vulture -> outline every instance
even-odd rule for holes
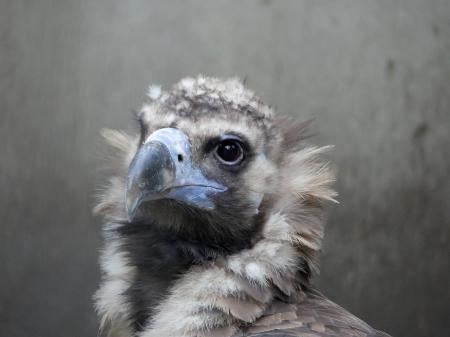
[[[238,79],[221,79],[200,76],[183,79],[167,91],[155,85],[149,88],[145,104],[135,113],[141,132],[103,131],[103,135],[111,145],[111,175],[93,212],[103,217],[103,246],[100,258],[102,277],[100,288],[94,296],[102,334],[111,337],[277,337],[299,336],[306,337],[344,336],[389,337],[373,328],[324,296],[312,284],[311,277],[318,269],[318,257],[324,232],[323,203],[334,200],[336,194],[331,186],[335,175],[321,157],[330,147],[309,146],[306,137],[308,123],[287,117],[275,116],[273,109],[264,103]]]

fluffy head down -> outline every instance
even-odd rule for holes
[[[103,135],[116,150],[114,173],[94,212],[105,217],[105,247],[102,259],[104,282],[97,295],[97,308],[105,321],[111,321],[111,326],[125,336],[131,334],[130,301],[126,294],[134,285],[142,266],[135,265],[123,237],[124,229],[138,225],[128,223],[125,210],[126,173],[132,158],[145,139],[156,130],[169,127],[179,129],[188,136],[193,150],[193,160],[208,178],[217,180],[228,187],[228,192],[215,200],[216,207],[213,211],[203,212],[188,210],[170,202],[145,206],[142,217],[152,219],[147,224],[143,219],[139,226],[151,226],[196,245],[214,246],[213,253],[185,268],[167,290],[166,296],[160,298],[141,330],[141,337],[160,336],[230,336],[242,326],[259,318],[275,296],[294,296],[300,285],[307,283],[312,269],[317,269],[317,259],[323,235],[323,218],[321,206],[323,200],[334,200],[336,193],[329,187],[335,178],[327,166],[319,158],[329,147],[318,148],[304,144],[306,124],[289,119],[275,117],[273,111],[236,79],[224,80],[201,77],[182,79],[169,93],[157,87],[149,87],[149,100],[137,114],[141,129],[140,135],[129,135],[118,131],[104,130]],[[216,162],[208,145],[224,134],[233,134],[243,140],[248,148],[246,160],[242,166],[233,170],[223,170]]]

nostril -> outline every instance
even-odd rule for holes
[[[181,162],[183,161],[183,157],[182,154],[178,154],[178,161]]]

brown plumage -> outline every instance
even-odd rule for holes
[[[335,193],[330,187],[335,176],[319,158],[329,147],[319,148],[305,144],[305,133],[308,123],[300,123],[292,119],[275,117],[273,111],[236,79],[224,80],[200,77],[183,79],[168,93],[155,86],[149,89],[149,100],[137,114],[141,129],[140,135],[129,135],[117,131],[105,130],[103,134],[114,148],[113,175],[94,212],[104,216],[104,247],[101,257],[103,281],[96,295],[96,305],[102,320],[102,328],[110,337],[245,336],[273,337],[290,336],[385,336],[321,295],[310,283],[311,273],[319,268],[317,262],[323,235],[323,201],[334,201]]]

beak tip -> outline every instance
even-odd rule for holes
[[[126,202],[126,213],[128,221],[130,222],[134,220],[137,207],[137,201],[132,198],[127,197]]]

